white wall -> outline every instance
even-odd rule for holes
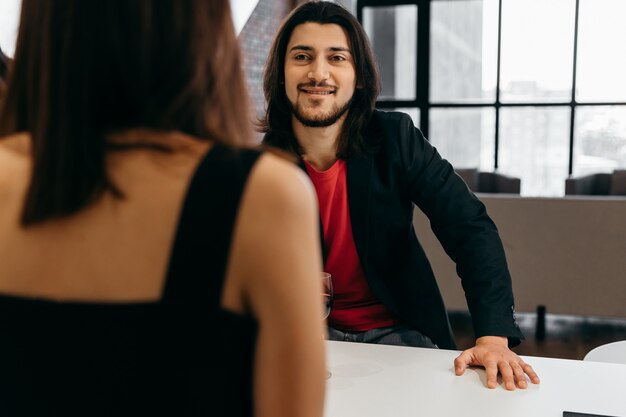
[[[241,32],[241,31],[259,2],[259,0],[230,0],[234,23],[237,35]]]
[[[19,16],[21,5],[21,0],[0,0],[0,46],[7,56],[13,56],[15,48],[15,44],[17,35],[17,29],[19,21]]]

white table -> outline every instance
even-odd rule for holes
[[[328,341],[328,363],[332,376],[328,381],[325,417],[407,417],[411,416],[490,417],[562,417],[564,411],[572,411],[613,416],[626,417],[626,365],[535,357],[523,357],[535,369],[542,381],[539,385],[530,384],[526,390],[506,391],[501,384],[495,389],[487,389],[485,373],[482,368],[468,368],[463,376],[458,377],[454,374],[453,361],[460,352],[441,350]]]
[[[597,347],[588,352],[584,359],[586,361],[617,363],[626,364],[626,340],[606,344]]]

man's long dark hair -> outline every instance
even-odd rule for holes
[[[299,6],[287,17],[279,29],[269,53],[264,75],[264,91],[267,109],[264,119],[260,121],[261,131],[265,133],[264,143],[301,155],[302,150],[293,134],[292,125],[292,111],[285,90],[285,61],[286,51],[292,32],[298,25],[306,23],[336,24],[342,27],[347,33],[355,67],[357,85],[338,143],[337,156],[344,159],[356,153],[370,152],[372,147],[367,141],[365,130],[371,118],[380,89],[380,78],[376,62],[366,34],[359,22],[351,13],[338,4],[322,1],[312,1]]]
[[[238,48],[228,0],[116,0],[96,1],[74,0],[24,0],[15,55],[6,96],[0,114],[0,134],[5,135],[17,132],[28,132],[32,140],[33,171],[21,219],[23,226],[75,213],[96,199],[106,190],[116,191],[105,170],[105,155],[109,147],[105,138],[107,134],[138,127],[166,131],[179,131],[199,138],[234,144],[248,141],[249,119],[248,104]]]

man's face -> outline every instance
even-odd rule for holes
[[[294,29],[288,44],[285,59],[285,90],[295,118],[306,127],[325,127],[334,124],[346,114],[355,90],[356,78],[354,63],[345,31],[341,26],[334,24],[303,23]]]

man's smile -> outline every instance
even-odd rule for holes
[[[334,88],[324,87],[318,87],[304,86],[299,88],[300,91],[306,93],[306,94],[317,95],[330,95],[335,93],[335,89]]]

